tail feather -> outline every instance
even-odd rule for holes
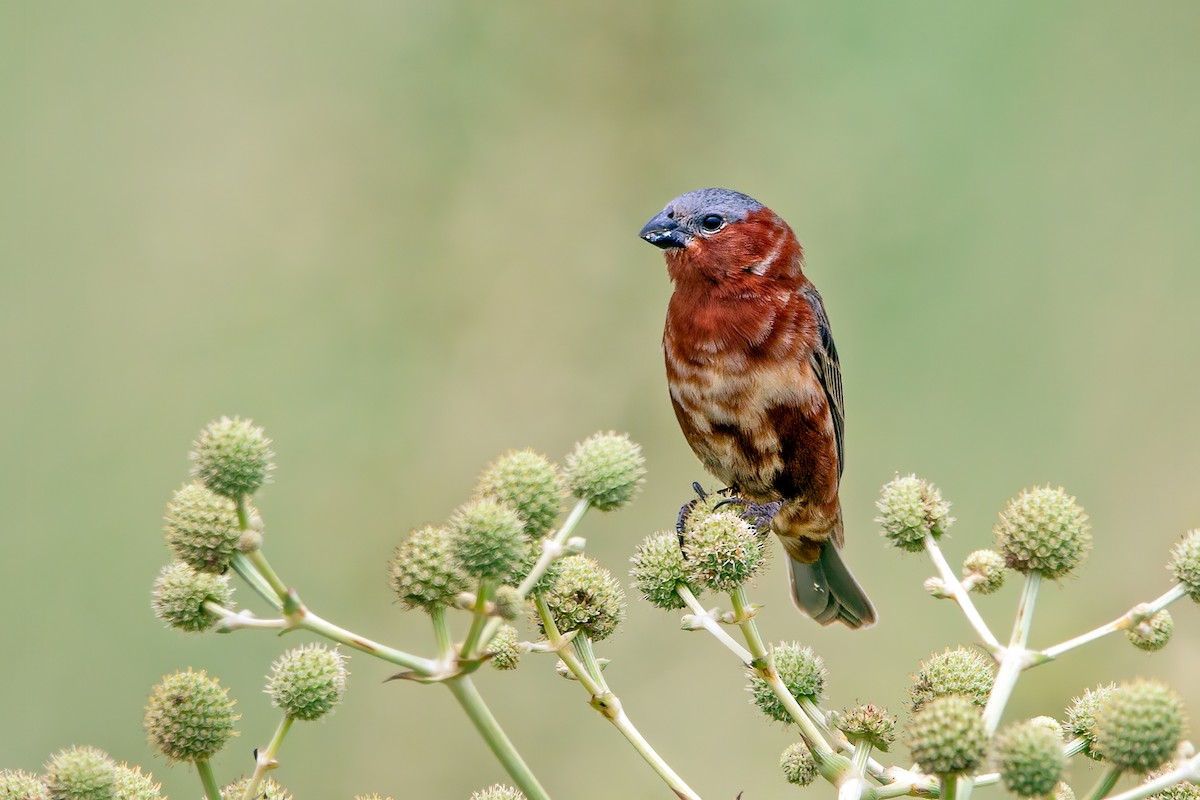
[[[806,565],[789,555],[789,575],[793,600],[801,612],[824,626],[838,620],[853,629],[868,627],[876,622],[877,616],[874,606],[841,557],[838,547],[831,542],[826,542],[817,561]]]

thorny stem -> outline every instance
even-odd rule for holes
[[[493,753],[524,794],[531,800],[549,800],[549,796],[528,766],[521,757],[488,708],[468,675],[460,675],[444,682],[468,716]]]
[[[1148,619],[1172,603],[1186,595],[1186,588],[1178,582],[1169,590],[1153,601],[1135,606],[1123,615],[1086,633],[1064,642],[1041,651],[1039,655],[1042,661],[1049,661],[1075,648],[1115,632],[1131,628]]]
[[[946,560],[933,536],[927,532],[924,539],[925,549],[936,567],[943,583],[989,650],[995,655],[1001,650],[1001,645],[979,613],[966,590]]]
[[[1200,781],[1200,754],[1185,761],[1175,769],[1171,770],[1156,778],[1117,795],[1111,796],[1107,800],[1142,800],[1147,797],[1157,794],[1164,789],[1178,784],[1184,781]]]
[[[204,789],[207,800],[222,800],[220,790],[212,770],[210,762],[206,759],[200,759],[195,762],[196,768]]]
[[[259,794],[259,789],[267,772],[278,767],[276,755],[293,722],[293,717],[285,714],[267,747],[256,752],[256,767],[242,795],[242,800],[254,800]]]

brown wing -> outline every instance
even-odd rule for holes
[[[813,369],[826,395],[831,414],[835,434],[838,463],[837,468],[839,480],[842,474],[844,461],[844,406],[841,371],[837,352],[828,319],[819,292],[810,285],[803,290],[803,295],[813,309],[819,327],[819,341],[811,357]]]

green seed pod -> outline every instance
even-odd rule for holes
[[[1038,571],[1046,578],[1055,579],[1066,575],[1077,566],[1091,546],[1090,524],[1082,508],[1060,488],[1040,487],[1025,490],[1008,504],[994,528],[997,545],[1008,567],[1023,572]]]
[[[489,662],[495,669],[504,671],[516,669],[519,664],[522,653],[518,640],[518,632],[515,627],[506,624],[500,626],[487,648],[492,657]]]
[[[161,785],[153,781],[153,776],[142,772],[139,766],[122,763],[117,767],[114,785],[114,794],[117,800],[161,800]]]
[[[168,504],[165,520],[166,539],[175,556],[199,572],[224,573],[237,550],[241,535],[234,502],[217,494],[201,483],[194,482],[179,489]]]
[[[1086,690],[1081,696],[1074,698],[1066,711],[1066,731],[1073,737],[1083,738],[1085,745],[1082,753],[1094,760],[1102,760],[1102,756],[1094,749],[1096,730],[1096,713],[1101,703],[1116,690],[1115,684],[1109,684]]]
[[[427,526],[412,532],[407,540],[396,549],[389,563],[389,582],[399,601],[408,609],[419,607],[428,611],[435,607],[451,605],[458,594],[467,590],[467,581],[454,556],[450,531],[444,527]]]
[[[1200,785],[1189,781],[1182,781],[1178,783],[1168,787],[1151,796],[1147,800],[1200,800]],[[1146,776],[1146,781],[1151,781],[1162,777],[1170,770],[1171,764],[1150,773]]]
[[[292,795],[281,785],[271,778],[265,778],[260,784],[256,800],[293,800]],[[222,800],[241,800],[250,782],[250,776],[244,776],[221,789]]]
[[[1132,644],[1140,649],[1151,652],[1159,650],[1166,646],[1173,632],[1174,626],[1172,617],[1167,609],[1162,609],[1153,616],[1145,620],[1132,628],[1127,629],[1125,633]]]
[[[526,796],[521,792],[516,789],[509,786],[496,784],[485,789],[477,791],[472,794],[471,800],[526,800]]]
[[[915,714],[926,704],[936,698],[949,695],[962,695],[978,706],[985,706],[996,676],[992,664],[976,651],[961,647],[932,655],[922,664],[909,691],[911,710]]]
[[[822,659],[808,647],[801,646],[798,642],[779,642],[772,647],[773,665],[780,679],[793,697],[819,702],[824,691],[827,673]],[[774,694],[769,683],[752,670],[748,670],[750,690],[754,704],[770,719],[782,722],[790,721],[791,717],[781,701]]]
[[[347,673],[344,656],[336,649],[330,649],[321,644],[310,644],[287,651],[275,661],[266,692],[271,696],[273,704],[294,719],[309,721],[316,720],[332,711],[341,701],[345,693]]]
[[[155,581],[152,591],[152,608],[155,615],[169,626],[188,632],[201,632],[210,629],[219,619],[204,608],[204,602],[210,601],[227,608],[232,608],[233,589],[227,576],[198,572],[186,563],[176,562],[163,567]]]
[[[891,744],[895,741],[897,720],[884,707],[871,704],[863,704],[838,714],[835,721],[837,726],[854,745],[864,741],[879,751],[887,752]]]
[[[549,532],[559,515],[564,489],[558,469],[544,457],[529,449],[506,453],[490,465],[480,477],[475,492],[477,498],[487,497],[511,507],[524,520],[527,532],[531,538],[540,538]]]
[[[149,741],[169,762],[206,760],[222,749],[231,737],[235,735],[234,722],[241,716],[234,712],[235,703],[215,678],[209,678],[203,670],[194,673],[190,668],[185,672],[177,672],[164,678],[153,690],[148,702],[144,719],[144,725]]]
[[[0,800],[49,800],[49,791],[43,780],[36,775],[20,770],[2,770],[0,774]]]
[[[749,524],[739,516],[729,513],[720,513],[707,516],[687,534],[684,545],[690,581],[718,592],[730,592],[745,584],[756,572],[764,561],[762,543]]]
[[[818,774],[816,763],[807,746],[800,741],[787,747],[781,755],[779,765],[788,783],[799,786],[808,786],[814,781]]]
[[[45,767],[45,782],[50,800],[116,800],[114,789],[116,765],[105,752],[90,746],[76,746],[61,751],[53,756]]]
[[[1159,766],[1173,754],[1183,735],[1184,715],[1180,698],[1170,688],[1156,681],[1139,679],[1119,687],[1101,702],[1096,712],[1094,749],[1108,762],[1120,769],[1144,772]]]
[[[1050,793],[1059,782],[1066,767],[1066,758],[1063,752],[1061,735],[1040,721],[1030,720],[1011,725],[998,736],[995,743],[995,755],[1003,781],[1009,790],[1021,797],[1041,797]]]
[[[449,521],[451,549],[461,568],[468,576],[491,579],[500,583],[508,583],[527,559],[529,548],[529,541],[525,534],[523,520],[510,508],[492,499],[485,498],[469,502],[456,511]]]
[[[631,441],[626,434],[596,433],[579,444],[566,459],[565,480],[575,497],[586,500],[595,508],[602,511],[611,511],[628,504],[640,490],[646,470],[640,446]]]
[[[595,561],[582,554],[561,559],[555,583],[541,596],[551,610],[555,624],[561,633],[576,630],[596,641],[607,638],[616,630],[626,613],[626,600],[620,585],[609,572]],[[540,618],[534,620],[545,634]]]
[[[975,769],[983,760],[987,746],[988,738],[979,706],[960,694],[934,698],[915,713],[907,729],[912,756],[926,772],[942,776],[955,775]]]
[[[999,590],[1003,585],[1006,573],[1006,566],[1004,557],[994,550],[982,549],[973,552],[964,560],[963,573],[964,578],[972,579],[970,590],[983,595],[991,594]]]
[[[645,599],[658,608],[670,611],[682,608],[686,605],[675,590],[680,586],[685,586],[697,594],[696,588],[688,581],[688,566],[683,558],[677,535],[672,532],[658,532],[647,537],[637,547],[631,560],[633,565],[630,574],[637,589]]]
[[[883,534],[899,549],[909,552],[918,552],[924,549],[924,538],[927,533],[938,539],[953,524],[954,518],[949,516],[950,504],[942,499],[940,492],[934,485],[913,475],[898,476],[882,487],[880,498],[875,502],[880,514],[875,521],[881,525]]]
[[[1168,565],[1168,569],[1172,572],[1176,580],[1184,586],[1189,597],[1194,601],[1200,603],[1200,529],[1189,531],[1182,540],[1173,547]]]
[[[224,417],[211,423],[202,431],[193,446],[191,457],[193,461],[192,474],[217,494],[236,500],[241,497],[254,494],[269,478],[274,466],[271,460],[274,456],[270,449],[271,440],[266,437],[262,428],[254,426],[250,420]]]

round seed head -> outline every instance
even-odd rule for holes
[[[207,759],[220,750],[235,733],[233,724],[240,716],[233,711],[235,703],[215,678],[208,677],[204,671],[194,672],[190,668],[185,672],[178,672],[166,677],[153,690],[148,702],[144,719],[144,726],[151,744],[171,762]]]
[[[1006,571],[1005,557],[993,550],[983,549],[972,553],[964,560],[963,573],[964,578],[975,577],[975,581],[970,590],[983,595],[992,594],[1000,589],[1004,582]]]
[[[161,785],[153,781],[153,776],[148,773],[143,773],[139,766],[122,763],[117,767],[114,784],[114,794],[117,800],[161,800]]]
[[[1003,781],[1009,790],[1021,797],[1041,797],[1050,793],[1059,782],[1066,767],[1066,758],[1063,752],[1061,735],[1036,719],[1011,725],[998,736],[995,743],[995,755]]]
[[[191,457],[193,461],[192,474],[217,494],[233,499],[254,494],[269,479],[274,467],[271,459],[275,456],[270,449],[271,440],[266,437],[262,428],[254,426],[250,420],[223,417],[203,429],[193,446]]]
[[[1133,627],[1126,630],[1126,634],[1132,644],[1140,649],[1151,652],[1159,650],[1166,646],[1174,630],[1173,620],[1168,609],[1162,609],[1153,616]]]
[[[201,572],[224,573],[237,549],[241,534],[234,502],[214,492],[200,482],[194,482],[179,489],[168,504],[165,520],[166,540],[176,557]]]
[[[659,532],[649,536],[638,545],[631,560],[633,565],[630,574],[639,593],[654,606],[667,611],[683,608],[685,604],[675,589],[681,585],[689,588],[695,594],[699,594],[694,585],[689,582],[689,566],[684,560],[677,536],[674,532]]]
[[[510,586],[499,586],[495,594],[493,600],[495,612],[500,618],[511,621],[517,619],[527,607],[525,601],[519,594],[517,588]]]
[[[495,636],[487,647],[492,656],[489,662],[496,669],[505,671],[516,669],[519,664],[522,653],[518,639],[518,632],[515,627],[506,624],[499,627]]]
[[[808,786],[814,781],[818,774],[817,766],[807,746],[800,741],[787,747],[780,756],[780,767],[788,783],[800,786]]]
[[[268,777],[261,782],[255,800],[293,800],[292,795],[282,786],[273,779]],[[250,782],[250,776],[244,776],[221,789],[221,800],[241,800]]]
[[[607,570],[587,556],[577,555],[561,559],[554,583],[541,595],[552,613],[555,624],[562,634],[575,629],[595,641],[605,639],[614,632],[626,615],[626,600],[620,585]],[[546,633],[540,619],[536,619],[539,629]]]
[[[1065,735],[1065,731],[1061,723],[1053,717],[1047,716],[1039,716],[1028,720],[1028,724],[1040,726],[1052,732],[1059,741],[1063,740]]]
[[[897,720],[884,707],[871,704],[863,704],[837,715],[836,724],[852,743],[866,742],[876,749],[885,753],[895,740]]]
[[[1061,488],[1039,487],[1024,491],[1007,505],[994,528],[997,546],[1009,567],[1022,572],[1038,571],[1046,578],[1055,579],[1066,575],[1077,566],[1091,546],[1090,523],[1082,508]]]
[[[710,514],[692,528],[685,540],[686,565],[692,583],[702,585],[716,592],[730,592],[746,583],[764,562],[762,543],[749,524],[739,516],[729,513]]]
[[[233,589],[227,576],[198,572],[184,562],[176,562],[163,567],[155,581],[152,591],[152,608],[156,616],[169,626],[188,632],[201,632],[210,629],[217,621],[217,617],[209,613],[204,607],[206,600],[231,609]]]
[[[1171,757],[1183,737],[1184,717],[1181,700],[1171,689],[1159,682],[1139,679],[1123,685],[1106,697],[1097,708],[1094,748],[1108,762],[1119,769],[1145,772],[1158,766]]]
[[[521,518],[509,507],[489,498],[470,501],[456,511],[449,521],[452,551],[460,567],[467,575],[477,578],[487,578],[503,583],[509,582],[528,557],[529,543]]]
[[[475,493],[475,497],[487,497],[509,506],[523,519],[530,537],[539,538],[547,534],[559,515],[564,489],[558,469],[544,457],[530,450],[509,452],[493,462],[480,477]]]
[[[980,709],[975,703],[961,695],[949,695],[933,699],[915,713],[907,729],[912,756],[926,772],[938,775],[954,775],[972,770],[981,763],[985,754],[988,740]]]
[[[1055,787],[1051,796],[1052,800],[1076,800],[1076,796],[1072,788],[1066,782],[1059,782]]]
[[[347,673],[344,656],[336,649],[330,649],[320,644],[311,644],[289,650],[275,661],[266,692],[271,696],[273,704],[295,719],[309,721],[316,720],[332,711],[341,701],[345,693]]]
[[[105,752],[90,746],[76,746],[61,751],[53,756],[45,767],[45,780],[48,796],[53,800],[116,800],[114,789],[116,765]]]
[[[898,476],[883,486],[876,506],[880,513],[876,520],[881,526],[883,534],[899,549],[909,552],[920,552],[924,547],[924,538],[927,533],[938,539],[955,521],[949,514],[950,504],[942,499],[940,492],[934,485],[913,475]]]
[[[481,790],[477,791],[472,794],[471,800],[526,800],[526,796],[518,790],[512,787],[500,784],[496,784]]]
[[[434,607],[450,605],[459,594],[467,589],[467,581],[454,556],[449,528],[427,526],[412,532],[407,540],[396,549],[389,563],[389,582],[399,601],[408,609],[419,607],[428,611]]]
[[[949,695],[962,695],[971,702],[981,707],[986,704],[994,682],[995,676],[992,664],[983,656],[974,650],[961,647],[933,655],[922,664],[909,691],[910,704],[914,714],[920,711],[924,705],[936,698]]]
[[[1189,531],[1182,540],[1173,547],[1168,565],[1176,580],[1184,586],[1189,597],[1194,601],[1200,603],[1200,529]]]
[[[43,780],[36,775],[20,770],[2,770],[0,774],[0,800],[49,800],[49,791]]]
[[[808,699],[818,703],[824,691],[827,673],[822,659],[808,647],[802,646],[797,642],[779,642],[772,647],[772,659],[777,674],[791,695],[798,699]],[[791,717],[781,701],[774,694],[769,683],[749,669],[749,690],[755,705],[769,718],[781,722],[788,722]]]
[[[1164,789],[1151,796],[1149,800],[1200,800],[1200,786],[1190,781],[1183,781]],[[1154,771],[1146,776],[1147,781],[1153,780],[1163,776],[1169,770],[1169,766]]]
[[[1083,753],[1091,759],[1099,761],[1103,758],[1094,748],[1096,732],[1096,714],[1101,702],[1116,690],[1115,684],[1100,685],[1093,689],[1085,690],[1082,695],[1073,699],[1066,711],[1065,739],[1068,733],[1071,738],[1082,738],[1085,743]]]
[[[626,434],[596,433],[579,444],[566,458],[565,479],[574,496],[586,500],[594,507],[602,511],[614,510],[628,504],[640,490],[646,470],[640,446],[630,440]]]

